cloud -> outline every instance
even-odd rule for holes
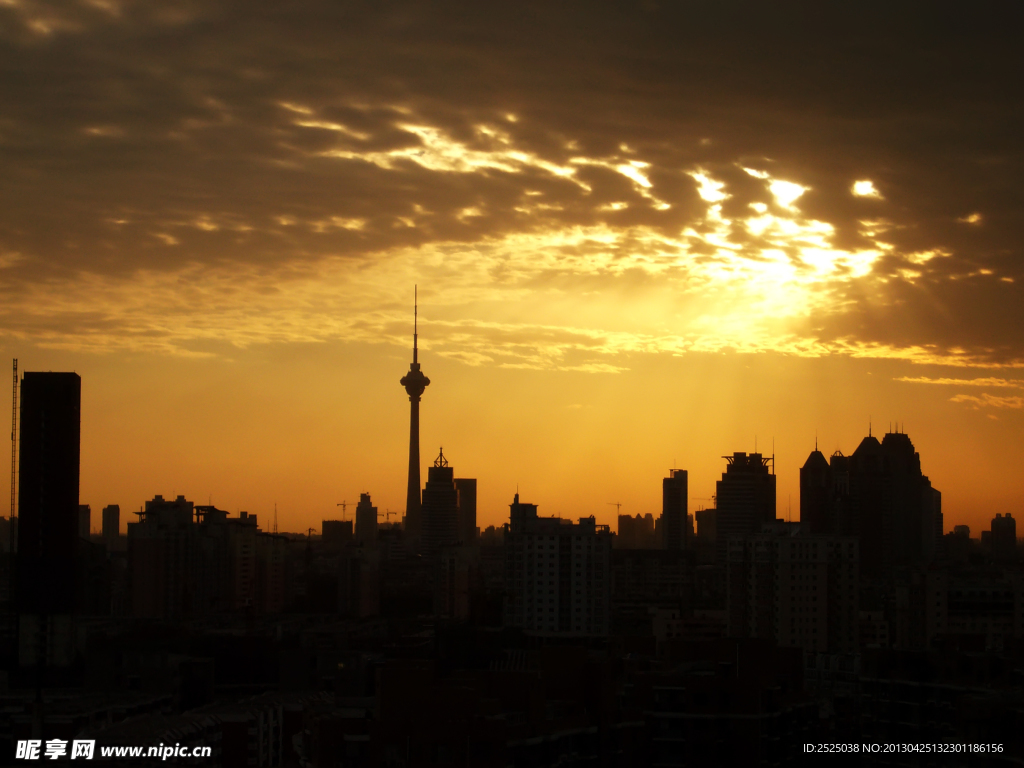
[[[995,396],[985,393],[979,396],[960,394],[950,399],[951,402],[958,403],[972,403],[976,409],[984,407],[1020,409],[1024,406],[1024,397],[1015,396],[1005,397]]]
[[[269,2],[22,2],[0,5],[0,160],[0,255],[0,297],[0,333],[46,345],[89,350],[138,349],[188,354],[213,341],[231,346],[340,338],[392,338],[385,330],[401,316],[398,285],[430,285],[445,323],[463,315],[480,324],[463,338],[437,319],[437,350],[469,364],[521,365],[601,371],[627,368],[629,354],[681,354],[697,349],[873,356],[963,366],[1015,366],[1024,360],[1019,133],[1013,127],[1023,93],[1010,47],[992,39],[1015,27],[890,11],[881,30],[854,13],[820,9],[816,16],[752,9],[737,17],[724,8],[647,8],[529,3],[510,8],[454,3],[428,9],[409,3],[357,7],[307,0],[282,8]],[[504,347],[498,328],[515,328],[523,343]],[[535,317],[510,317],[512,302]]]
[[[1017,388],[1024,388],[1024,380],[997,378],[992,377],[969,379],[945,378],[913,377],[900,377],[893,380],[902,382],[960,386],[998,387]]]

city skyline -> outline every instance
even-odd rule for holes
[[[114,1],[80,6],[17,2],[0,6],[0,96],[7,107],[1,125],[0,352],[25,371],[76,371],[82,378],[81,501],[98,510],[119,503],[123,522],[156,493],[270,518],[276,503],[282,530],[305,530],[368,491],[381,512],[406,509],[410,412],[395,382],[408,367],[411,287],[419,284],[419,357],[432,382],[420,413],[421,475],[441,444],[461,474],[478,480],[478,526],[501,524],[516,487],[545,513],[614,523],[617,502],[630,515],[660,512],[662,480],[671,467],[687,470],[691,511],[710,503],[725,455],[738,451],[776,455],[777,516],[799,518],[799,469],[812,449],[851,454],[864,436],[900,424],[921,454],[924,471],[942,492],[945,524],[985,529],[995,513],[1020,512],[1024,352],[1019,167],[1019,82],[1008,24],[896,11],[878,25],[869,15],[835,9],[812,17],[754,10],[524,6],[516,11],[467,7],[343,10],[313,3],[291,11],[174,2],[151,11]]]

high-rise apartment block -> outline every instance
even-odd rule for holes
[[[79,491],[81,378],[75,373],[25,372],[21,384],[20,442],[17,600],[19,612],[27,614],[72,614],[75,602],[74,562],[79,530]]]
[[[355,531],[355,538],[357,543],[365,547],[372,547],[376,545],[378,528],[378,508],[372,505],[370,494],[361,492],[359,502],[356,508]]]
[[[655,522],[652,514],[649,513],[645,516],[619,515],[617,533],[614,546],[618,549],[640,549],[647,550],[663,548],[663,542],[656,539]]]
[[[599,526],[593,517],[579,519],[578,524],[566,519],[537,517],[537,505],[521,503],[517,493],[510,509],[510,522],[505,538],[506,560],[506,587],[505,624],[536,635],[557,636],[605,636],[609,632],[610,572],[612,536],[608,526]]]
[[[120,510],[119,505],[114,504],[105,506],[102,511],[102,536],[105,542],[109,544],[118,540],[120,533]]]
[[[776,516],[776,476],[768,469],[773,460],[758,453],[737,452],[729,456],[724,456],[727,462],[726,471],[716,485],[717,512],[715,517],[717,561],[725,564],[728,543],[731,538],[741,538],[759,532],[763,524],[775,522]]]
[[[989,544],[992,556],[998,560],[1015,560],[1017,549],[1016,522],[1011,513],[1001,514],[997,513],[991,522],[991,526],[989,538]]]
[[[454,481],[458,496],[458,539],[460,543],[468,545],[476,543],[478,534],[477,527],[477,480],[473,478],[455,478]]]
[[[761,533],[730,539],[728,546],[727,579],[727,610],[729,635],[735,637],[754,637],[772,639],[781,646],[800,647],[809,651],[855,653],[858,647],[859,584],[857,539],[850,537],[802,535],[799,524],[776,523],[764,525]]]
[[[664,549],[675,550],[685,549],[689,546],[688,501],[688,474],[686,470],[672,469],[668,477],[663,479],[663,500],[661,520],[661,529],[664,540]]]
[[[138,522],[128,524],[128,549],[132,612],[135,616],[171,619],[225,612],[273,612],[284,605],[284,561],[283,538],[259,531],[256,516],[241,511],[239,518],[231,518],[226,511],[210,506],[195,506],[181,495],[171,502],[158,495],[147,502]]]

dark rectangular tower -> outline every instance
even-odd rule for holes
[[[661,529],[664,539],[664,549],[679,550],[687,548],[688,516],[688,474],[686,470],[671,469],[669,477],[663,479],[663,504],[661,522]]]
[[[102,511],[102,536],[107,543],[118,540],[120,533],[120,512],[119,505],[115,504],[104,507]]]
[[[75,599],[74,562],[78,532],[79,496],[81,378],[75,373],[44,373],[26,372],[21,386],[18,556],[17,592],[19,612],[29,614],[69,614],[73,612]]]
[[[361,493],[359,502],[356,508],[355,533],[356,542],[366,547],[376,546],[378,530],[378,512],[377,507],[373,506],[369,493]]]
[[[476,543],[477,533],[477,480],[473,478],[455,478],[454,482],[457,490],[458,498],[458,520],[459,542],[469,545]]]

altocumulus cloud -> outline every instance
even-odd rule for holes
[[[423,284],[435,351],[470,364],[621,371],[629,355],[731,350],[889,357],[966,366],[1014,367],[1024,361],[1020,202],[1020,69],[997,24],[889,14],[880,29],[840,10],[790,16],[753,10],[530,4],[497,9],[468,3],[343,7],[328,2],[61,2],[10,1],[0,5],[0,161],[0,277],[2,334],[52,347],[207,354],[211,342],[233,345],[347,339],[403,343],[408,284]],[[962,396],[960,401],[1005,408],[1014,398]]]

